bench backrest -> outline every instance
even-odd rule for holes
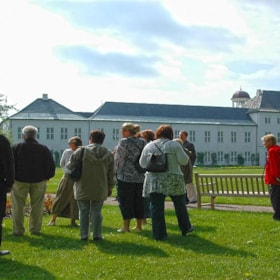
[[[198,193],[201,195],[211,194],[219,196],[219,195],[240,196],[269,196],[268,189],[264,182],[263,175],[259,174],[201,174],[195,173],[195,179]]]

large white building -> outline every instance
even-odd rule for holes
[[[11,130],[13,143],[21,141],[21,130],[25,125],[32,124],[39,129],[38,138],[39,142],[48,146],[52,152],[57,164],[64,149],[68,147],[67,139],[75,135],[81,136],[84,144],[88,144],[89,131],[95,129],[102,129],[106,135],[104,145],[112,150],[116,146],[121,136],[121,127],[124,122],[138,123],[142,129],[151,129],[156,130],[160,124],[172,124],[176,138],[180,130],[186,130],[189,134],[189,140],[194,143],[198,154],[197,164],[212,165],[238,165],[241,161],[246,165],[264,165],[266,154],[260,139],[264,134],[273,133],[280,143],[280,91],[257,90],[256,96],[251,99],[247,92],[240,90],[232,95],[232,107],[192,106],[188,105],[175,105],[111,102],[106,102],[93,112],[73,112],[50,98],[45,94],[17,113],[9,117],[9,123]]]

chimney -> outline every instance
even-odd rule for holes
[[[42,97],[43,100],[48,100],[48,94],[44,93]]]

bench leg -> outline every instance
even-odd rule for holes
[[[214,196],[212,196],[210,197],[211,201],[211,209],[214,210],[215,210],[215,198],[217,197]]]
[[[197,208],[201,209],[201,203],[202,205],[201,198],[201,197],[198,193],[197,198]]]

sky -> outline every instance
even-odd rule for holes
[[[20,110],[44,94],[73,111],[92,112],[106,101],[166,104],[216,106],[228,107],[232,106],[231,98],[234,93],[241,89],[249,93],[250,97],[254,97],[257,89],[268,90],[280,90],[280,0],[274,0],[148,0],[128,0],[124,1],[112,0],[74,0],[70,1],[52,0],[47,1],[4,0],[0,2],[0,93],[7,97],[8,103]]]

